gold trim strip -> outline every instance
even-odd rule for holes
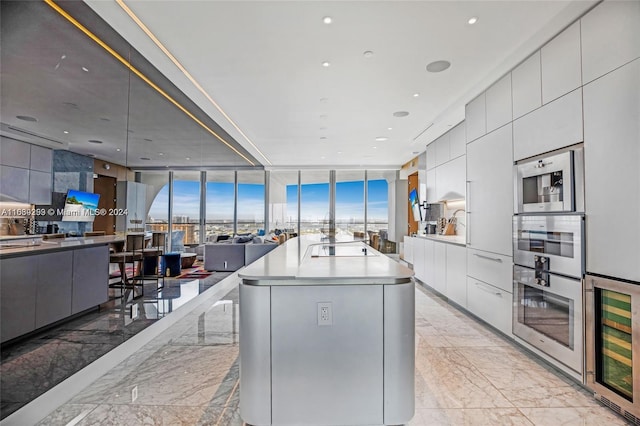
[[[131,65],[131,63],[124,58],[65,11],[52,0],[44,0],[44,2],[93,40],[104,49],[155,90],[208,132],[211,134],[251,165],[255,167],[255,164],[231,145],[214,131],[207,126],[184,107],[154,83],[141,72]]]

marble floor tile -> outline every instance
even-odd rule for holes
[[[204,413],[204,407],[194,406],[131,405],[102,404],[90,412],[81,420],[75,425],[80,426],[93,426],[134,425],[173,426],[189,426],[198,424]]]
[[[630,425],[629,423],[609,409],[603,406],[595,407],[581,407],[559,408],[520,408],[520,410],[534,425],[541,426],[601,426],[605,425],[609,426]]]
[[[418,409],[414,418],[409,424],[419,426],[507,426],[511,425],[516,426],[532,426],[533,424],[516,408],[494,408],[490,409],[482,408],[476,409]]]
[[[514,407],[469,361],[453,348],[439,348],[421,347],[418,352],[416,362],[416,408],[471,408]]]

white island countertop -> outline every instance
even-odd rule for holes
[[[290,240],[238,272],[246,284],[253,280],[255,285],[302,285],[320,280],[327,284],[389,284],[406,282],[414,275],[413,271],[372,248],[361,241],[347,241],[339,240],[332,244],[328,238],[318,235],[304,235]]]

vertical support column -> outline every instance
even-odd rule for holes
[[[298,235],[301,235],[301,172],[302,171],[298,170],[298,176],[297,197],[297,231]]]
[[[329,212],[329,237],[335,237],[336,233],[335,213],[336,205],[336,170],[330,170],[329,175],[329,195],[330,199]]]
[[[206,171],[201,171],[200,176],[200,212],[199,229],[200,227],[199,236],[199,244],[204,244],[206,241]]]
[[[168,229],[167,227],[168,250],[172,251],[173,247],[172,246],[172,241],[173,215],[173,194],[174,172],[170,170],[169,174],[168,189]]]
[[[264,201],[265,199],[264,208],[264,229],[265,235],[269,235],[270,211],[270,171],[264,171]]]
[[[238,218],[238,173],[236,169],[234,172],[234,199],[233,222],[233,234],[237,236],[238,224],[237,222]]]
[[[367,170],[365,170],[364,175],[364,234],[366,239],[368,235],[369,234],[367,234],[368,222],[368,175]]]

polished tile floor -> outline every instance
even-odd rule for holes
[[[152,281],[145,284],[144,296],[134,299],[131,290],[123,292],[118,289],[110,289],[111,296],[123,296],[111,300],[96,310],[37,334],[14,344],[2,346],[0,369],[0,418],[4,418],[45,392],[137,334],[231,274],[227,272],[216,272],[202,280],[166,278],[164,288],[157,289],[157,283]]]
[[[448,304],[436,295],[418,285],[416,289],[416,336],[415,415],[410,425],[625,425],[625,420],[597,403],[588,392],[472,318]],[[232,276],[220,283],[220,296],[209,297],[191,312],[84,388],[76,387],[77,394],[46,417],[39,425],[241,425],[239,413],[238,328],[238,278]]]

